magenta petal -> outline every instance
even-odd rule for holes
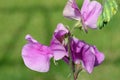
[[[76,39],[78,38],[72,37],[71,38],[71,44],[70,42],[71,46],[72,58],[75,63],[76,64],[80,64],[82,56],[82,51],[84,47],[85,43],[83,41]]]
[[[68,1],[64,9],[63,14],[65,17],[72,19],[80,20],[80,12],[75,0],[68,0]]]
[[[63,24],[59,23],[61,24],[58,24],[56,29],[55,30],[53,37],[51,41],[51,45],[50,46],[53,52],[54,58],[56,60],[62,59],[64,56],[67,56],[67,50],[66,52],[64,41],[65,43],[64,39],[66,34],[68,34],[69,31],[65,28]]]
[[[58,41],[53,35],[53,38],[51,42],[51,48],[53,52],[54,58],[55,60],[59,60],[63,58],[63,57],[68,55],[64,45],[61,44],[60,41]]]
[[[61,43],[63,40],[65,35],[69,32],[68,29],[65,28],[63,24],[59,23],[57,26],[57,28],[55,30],[54,34],[55,38],[59,40]]]
[[[91,73],[93,70],[95,62],[95,56],[93,50],[93,48],[88,45],[85,45],[84,48],[82,55],[82,59],[83,65],[85,69],[88,73]]]
[[[98,49],[94,46],[92,46],[88,44],[83,41],[76,39],[78,38],[72,37],[71,40],[71,44],[70,42],[71,46],[71,50],[73,62],[76,64],[80,64],[81,61],[82,63],[82,65],[85,70],[89,73],[91,73],[93,71],[94,67],[102,63],[104,59],[104,54],[98,51]]]
[[[83,6],[81,10],[81,13],[84,19],[84,24],[91,28],[97,28],[97,22],[98,18],[100,15],[102,11],[102,7],[101,4],[96,1],[93,1],[89,2],[89,0],[85,0]]]
[[[36,40],[31,37],[31,35],[27,34],[29,35],[26,35],[25,39],[30,43],[38,43]]]
[[[97,66],[103,62],[105,57],[103,53],[99,52],[97,48],[94,46],[94,48],[96,55],[95,53],[96,58],[95,62],[95,66]]]
[[[29,35],[27,35],[26,38],[28,40],[28,44],[25,45],[22,50],[22,57],[26,66],[32,70],[40,72],[47,72],[49,69],[50,63],[50,59],[52,56],[51,49],[50,51],[49,47],[45,46],[41,44],[40,44]]]

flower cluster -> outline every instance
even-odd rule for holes
[[[22,49],[22,57],[26,66],[32,70],[40,72],[47,72],[49,71],[50,63],[51,58],[53,58],[55,61],[63,59],[68,65],[76,66],[74,65],[79,65],[82,67],[79,69],[83,69],[85,70],[89,73],[91,73],[95,67],[102,63],[104,60],[104,54],[97,49],[95,45],[91,45],[83,41],[78,39],[72,35],[71,31],[67,28],[61,23],[60,22],[57,26],[57,27],[54,32],[49,46],[45,45],[42,44],[37,41],[28,34],[25,38],[28,42]],[[98,26],[97,25],[98,19],[102,12],[102,5],[98,2],[96,1],[84,0],[83,4],[80,10],[78,6],[77,5],[76,0],[68,0],[68,1],[63,11],[63,16],[69,19],[72,19],[77,20],[78,23],[82,25],[82,29],[86,31],[87,31],[87,28],[96,29],[97,29]],[[69,63],[72,62],[72,64]],[[72,67],[74,68],[76,67]],[[74,70],[76,69],[72,69]]]
[[[69,61],[68,50],[68,49],[67,45],[70,44],[70,48],[72,56],[72,59],[75,64],[81,64],[82,62],[83,67],[87,72],[91,73],[94,67],[100,64],[101,64],[104,59],[104,57],[103,53],[99,52],[96,47],[88,44],[83,41],[79,40],[78,39],[74,37],[70,37],[70,43],[65,43],[65,39],[68,35],[70,31],[64,27],[64,25],[60,23],[61,24],[58,24],[56,29],[53,35],[53,37],[51,41],[50,46],[47,46],[42,44],[38,42],[29,35],[26,36],[26,38],[28,42],[23,48],[22,51],[22,56],[26,66],[31,69],[39,72],[47,72],[49,69],[50,64],[50,60],[53,56],[54,60],[66,59],[65,60]]]
[[[79,21],[79,24],[81,22],[83,26],[83,29],[87,30],[87,27],[94,29],[97,28],[97,22],[98,18],[100,15],[102,11],[102,7],[101,4],[96,1],[84,0],[81,10],[79,9],[76,3],[76,0],[68,0],[68,1],[64,9],[63,14],[64,16],[70,19],[74,19],[78,21]]]

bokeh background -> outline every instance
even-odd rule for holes
[[[52,34],[58,23],[62,23],[66,25],[72,26],[73,25],[75,21],[69,20],[64,18],[62,14],[63,9],[67,1],[68,0],[0,0],[0,80],[70,80],[69,76],[70,72],[69,67],[66,63],[62,61],[58,61],[58,65],[54,65],[53,60],[51,60],[51,64],[50,71],[47,73],[40,73],[30,70],[26,67],[25,66],[21,57],[21,50],[24,44],[26,44],[26,40],[24,39],[25,35],[29,33],[30,34],[36,39],[43,44],[48,45],[49,45],[50,39],[52,38]],[[95,44],[102,53],[103,51],[106,57],[105,60],[102,65],[99,66],[94,69],[93,73],[89,75],[89,74],[83,71],[79,76],[79,80],[119,80],[120,78],[120,7],[119,10],[117,14],[115,15],[107,26],[101,30],[89,30],[89,33],[87,34],[78,30],[76,30],[75,35],[79,38],[91,44]],[[81,0],[77,1],[80,2],[77,4],[81,5]],[[120,5],[120,1],[118,0],[118,5]]]

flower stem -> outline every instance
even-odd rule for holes
[[[72,76],[71,80],[76,80],[76,77],[74,76],[75,68],[72,58],[72,55],[70,47],[71,40],[70,37],[71,39],[71,34],[69,32],[68,37],[68,52],[70,60],[69,63],[71,71],[71,78]]]
[[[75,25],[70,31],[68,34],[68,51],[69,59],[69,63],[71,71],[71,80],[77,80],[79,74],[82,70],[81,64],[75,64],[72,59],[71,45],[71,37],[74,36],[70,33],[73,33],[76,27]]]
[[[77,80],[79,74],[82,70],[82,66],[79,64],[75,64],[75,69],[74,76]]]

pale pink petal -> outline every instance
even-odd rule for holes
[[[88,6],[90,2],[90,0],[84,0],[81,10],[81,12],[82,14],[88,10]]]
[[[97,28],[97,22],[98,18],[100,15],[102,11],[102,7],[101,4],[96,1],[92,1],[88,4],[87,5],[85,10],[82,6],[82,10],[81,13],[84,19],[84,24],[91,28]],[[84,9],[84,10],[83,11],[83,9]]]
[[[63,14],[65,17],[72,19],[80,20],[80,12],[75,0],[68,0],[68,1],[64,9]]]

